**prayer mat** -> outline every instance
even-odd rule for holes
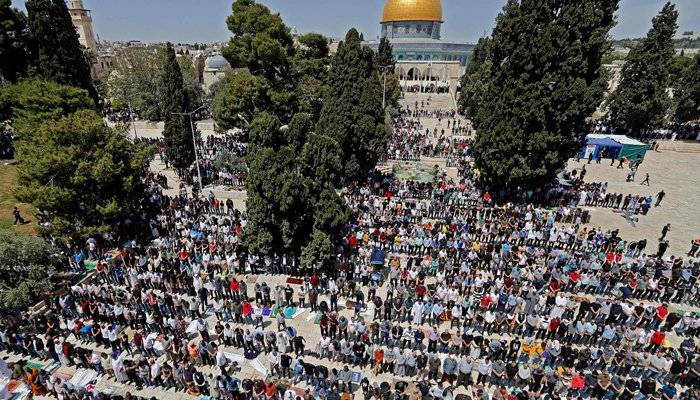
[[[286,319],[291,319],[293,318],[295,313],[296,313],[296,308],[294,307],[286,307],[284,311],[284,315]]]
[[[25,370],[31,370],[35,369],[42,370],[44,367],[44,365],[36,363],[30,362],[29,362],[25,364],[24,369]]]
[[[291,284],[299,285],[303,284],[303,280],[302,278],[294,277],[289,277],[286,279],[286,283]]]

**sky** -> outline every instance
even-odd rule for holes
[[[225,21],[231,10],[232,0],[84,0],[85,7],[92,10],[94,31],[102,40],[140,40],[146,42],[170,41],[183,43],[225,41],[230,37]],[[366,39],[375,38],[379,33],[379,22],[384,4],[384,0],[259,0],[275,12],[279,12],[288,26],[295,27],[300,33],[318,32],[331,37],[341,38],[349,28],[354,27],[363,32]],[[442,29],[443,40],[473,43],[480,37],[491,32],[496,17],[506,0],[442,0],[445,23]],[[662,7],[666,0],[621,0],[617,24],[612,33],[614,38],[631,38],[644,36],[649,29],[651,19]],[[679,13],[679,34],[685,31],[695,31],[696,35],[700,34],[700,0],[675,0]],[[14,6],[23,9],[24,0],[11,0]]]

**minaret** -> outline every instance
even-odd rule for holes
[[[92,26],[92,20],[90,10],[84,8],[83,1],[81,0],[69,0],[68,5],[73,24],[79,35],[81,44],[92,51],[96,56],[97,52],[97,43]]]
[[[69,12],[71,16],[72,22],[79,36],[79,40],[80,44],[89,49],[93,56],[93,62],[91,66],[91,74],[93,79],[100,79],[105,71],[104,65],[99,59],[97,46],[97,42],[92,25],[92,19],[90,11],[84,7],[82,0],[68,0],[68,6]]]

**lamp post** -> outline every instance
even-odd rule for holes
[[[250,126],[250,122],[240,113],[238,113],[237,116],[240,119],[247,125],[245,126]]]
[[[130,101],[128,103],[130,119],[132,127],[133,127],[134,135],[134,139],[135,141],[138,137],[134,119],[132,107]]]
[[[197,112],[202,109],[206,107],[206,105],[203,105],[198,108],[190,112],[186,113],[170,113],[174,115],[188,116],[190,121],[192,138],[194,149],[197,169],[199,189],[200,197],[203,192],[203,188],[201,174],[200,165],[195,134],[194,126],[192,116]]]
[[[383,110],[385,109],[386,93],[386,75],[389,70],[394,66],[391,65],[378,65],[377,68],[382,71],[383,75],[383,91],[382,106]]]

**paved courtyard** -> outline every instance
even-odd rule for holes
[[[680,256],[687,253],[690,247],[690,241],[700,237],[700,182],[698,171],[700,164],[700,154],[669,151],[657,152],[649,151],[636,174],[636,182],[626,182],[628,169],[616,169],[616,166],[610,167],[610,161],[603,160],[600,164],[571,160],[568,169],[579,168],[586,164],[586,181],[608,182],[608,190],[615,193],[652,195],[656,201],[656,194],[662,190],[667,193],[660,207],[653,207],[646,216],[639,214],[639,220],[634,227],[626,221],[622,215],[609,208],[590,208],[592,216],[590,225],[607,229],[619,229],[621,238],[635,241],[647,238],[647,252],[655,252],[662,228],[666,223],[671,223],[671,230],[668,234],[669,246],[667,254]],[[640,185],[647,172],[650,176],[650,185]]]
[[[605,229],[619,229],[622,237],[628,240],[638,240],[645,237],[649,242],[648,249],[654,252],[661,227],[666,223],[672,223],[672,229],[668,236],[670,240],[669,254],[681,255],[688,251],[689,240],[700,235],[700,212],[696,205],[700,195],[700,186],[696,175],[700,154],[668,152],[650,152],[637,173],[638,183],[625,182],[627,171],[608,166],[610,162],[586,165],[587,173],[586,180],[608,182],[610,191],[646,195],[655,195],[662,189],[666,191],[667,197],[660,207],[652,209],[647,216],[639,216],[639,223],[634,228],[619,214],[604,208],[590,208],[592,215],[591,225]],[[326,359],[319,359],[313,354],[320,339],[320,328],[314,322],[315,314],[308,309],[300,309],[294,318],[287,321],[288,325],[293,327],[306,338],[307,355],[304,360],[336,368],[343,366],[339,363],[334,363]],[[95,385],[99,390],[122,395],[127,392],[148,398],[152,396],[161,399],[195,399],[184,393],[147,388],[140,390],[105,377]],[[241,350],[232,348],[225,348],[232,357],[241,361],[240,378],[265,377],[269,366],[264,354],[252,361],[243,360]],[[265,282],[272,287],[285,284],[286,276],[274,275],[249,276],[238,276],[246,280],[250,289],[257,282]],[[218,187],[214,189],[217,196],[235,198],[237,206],[244,206],[245,192],[230,192]],[[451,100],[448,96],[431,95],[431,108],[452,109]],[[397,378],[391,374],[374,375],[368,368],[362,372],[372,381],[391,381]],[[166,174],[172,182],[176,182],[174,174],[158,161],[154,161],[151,168]],[[431,166],[436,164],[445,169],[444,159],[425,159],[420,162]],[[60,367],[58,371],[66,377],[73,376],[76,372],[74,367]],[[641,186],[639,182],[648,171],[651,177],[651,186]],[[345,301],[341,301],[340,314],[350,318],[353,314],[351,309],[343,307]],[[414,98],[427,99],[427,94],[409,95],[402,102],[415,102]],[[437,126],[437,120],[423,117],[425,127]],[[569,168],[581,168],[586,161],[578,162],[571,160]],[[680,340],[675,334],[670,334],[668,340],[675,344]],[[372,309],[361,315],[367,320],[372,320]],[[266,328],[276,322],[268,317],[265,321]],[[453,177],[457,178],[455,168],[446,168]],[[383,297],[386,293],[387,285],[378,290]],[[210,327],[216,323],[213,314],[209,319]],[[214,368],[203,368],[206,372],[215,374]],[[461,387],[455,394],[466,393]],[[306,386],[301,383],[296,386],[302,390]],[[433,283],[435,278],[429,277],[427,283]],[[11,356],[9,361],[16,361],[17,356]],[[177,190],[172,188],[168,193],[175,194]],[[328,300],[324,294],[318,300]],[[440,329],[449,327],[444,322]],[[363,399],[359,392],[356,399]],[[82,346],[95,348],[92,344]],[[134,333],[127,329],[130,336]]]

